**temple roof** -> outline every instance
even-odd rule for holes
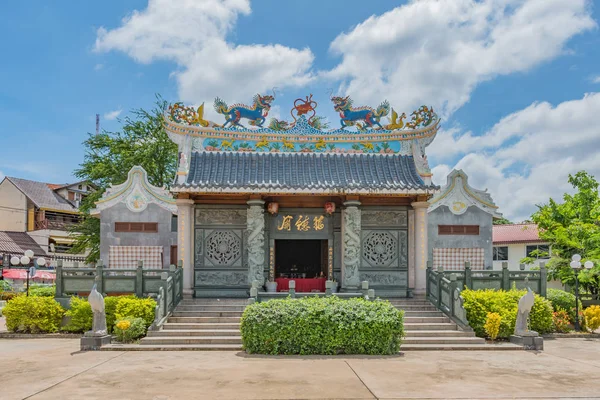
[[[412,156],[392,154],[383,155],[365,154],[310,153],[242,152],[230,152],[214,151],[212,152],[192,152],[189,167],[189,171],[184,180],[180,180],[170,189],[174,192],[254,193],[258,191],[270,193],[343,194],[407,194],[432,193],[438,188],[433,185],[426,185],[418,173]]]
[[[474,206],[491,215],[495,218],[499,218],[503,215],[497,211],[498,207],[495,204],[490,194],[485,190],[479,190],[472,187],[468,184],[468,176],[463,170],[452,170],[447,177],[447,184],[433,198],[429,200],[430,206],[427,212],[431,212],[441,206],[446,206],[453,214],[458,215],[465,213],[470,206]]]

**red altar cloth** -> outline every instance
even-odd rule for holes
[[[289,291],[289,281],[294,280],[296,283],[296,292],[310,292],[313,290],[318,290],[321,292],[325,292],[325,286],[326,278],[297,278],[293,279],[287,278],[276,278],[274,282],[277,282],[277,292],[285,291]]]

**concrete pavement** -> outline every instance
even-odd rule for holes
[[[546,341],[546,351],[538,353],[521,351],[505,352],[448,351],[410,352],[394,357],[318,357],[277,357],[251,356],[238,352],[78,352],[78,340],[60,339],[34,339],[22,340],[0,339],[0,396],[3,400],[16,399],[133,399],[156,400],[195,399],[334,399],[487,398],[600,398],[600,339],[563,339]]]

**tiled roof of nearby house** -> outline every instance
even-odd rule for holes
[[[38,243],[25,232],[20,232],[0,231],[0,254],[23,255],[25,251],[32,250],[36,256],[45,256],[46,252],[38,245]]]
[[[47,209],[57,210],[61,211],[74,212],[79,211],[72,203],[55,193],[50,186],[54,186],[46,183],[34,181],[11,177],[6,177],[11,182],[33,202],[37,207]]]
[[[185,183],[172,186],[172,191],[184,191],[188,188],[199,191],[222,192],[249,192],[259,190],[265,190],[270,192],[313,193],[421,193],[438,189],[433,185],[426,185],[416,170],[415,163],[412,156],[388,155],[313,153],[192,152],[190,168]]]
[[[529,223],[525,224],[517,224],[495,225],[493,227],[493,244],[496,245],[501,244],[524,243],[529,243],[544,242],[539,237],[538,232],[538,228],[536,224]]]

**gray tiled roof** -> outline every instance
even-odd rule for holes
[[[36,256],[44,256],[46,253],[33,238],[24,232],[20,232],[0,231],[0,254],[23,255],[26,250],[32,250]],[[2,261],[0,256],[0,263]]]
[[[30,199],[37,207],[42,208],[64,211],[75,212],[79,210],[71,203],[57,194],[49,187],[47,183],[40,182],[11,177],[5,178],[10,181]]]
[[[222,189],[232,191],[236,189],[251,190],[268,190],[329,192],[338,192],[349,193],[367,191],[383,191],[391,193],[436,189],[436,186],[426,186],[418,174],[412,156],[392,155],[318,153],[287,153],[215,152],[193,152],[190,162],[190,170],[185,183],[172,187],[175,191],[190,188],[213,190]]]

